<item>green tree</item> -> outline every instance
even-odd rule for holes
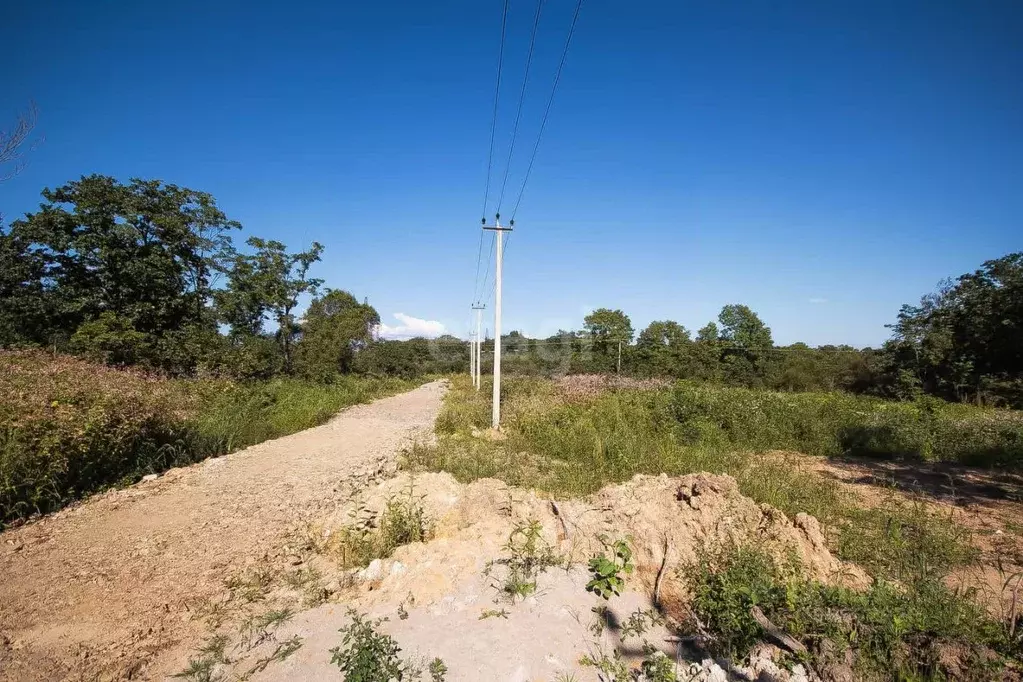
[[[20,234],[5,231],[0,225],[0,348],[24,344],[49,343],[55,340],[51,331],[54,327],[53,310],[55,299],[45,284],[47,261],[41,247],[34,245]]]
[[[917,306],[903,306],[893,327],[893,338],[883,349],[887,391],[897,397],[910,397],[919,390],[953,400],[967,400],[1023,406],[1023,253],[1012,253],[998,259],[987,261],[975,272],[963,275],[954,282],[943,282],[937,291],[923,297]]]
[[[227,323],[236,345],[244,345],[248,339],[262,335],[267,317],[277,324],[275,336],[279,345],[285,372],[292,372],[294,339],[300,330],[294,313],[303,294],[315,294],[323,280],[308,277],[308,271],[312,264],[320,259],[323,246],[315,242],[307,252],[288,253],[285,245],[279,241],[250,237],[246,242],[253,252],[234,254],[228,274],[227,289],[218,293],[218,307],[223,321]]]
[[[77,336],[80,351],[92,338],[109,340],[118,335],[120,351],[110,357],[126,357],[168,369],[186,371],[189,367],[170,367],[161,352],[167,335],[192,330],[214,328],[215,322],[209,308],[211,285],[229,231],[240,226],[227,218],[210,195],[156,180],[133,179],[126,186],[111,177],[91,175],[42,193],[45,200],[39,211],[14,222],[0,240],[0,260],[19,262],[19,266],[3,275],[0,293],[4,309],[24,318],[8,318],[0,324],[9,338],[12,328],[19,330],[19,341],[40,344],[60,343],[73,337],[82,325],[92,325]],[[129,353],[124,343],[136,346]]]
[[[773,347],[771,331],[756,314],[747,305],[734,304],[723,306],[718,318],[721,327],[720,338],[724,343],[724,372],[727,381],[732,384],[748,386],[757,386],[762,384],[766,374],[768,359],[767,351]]]
[[[361,303],[347,291],[327,289],[322,296],[313,299],[301,323],[301,337],[295,348],[295,360],[298,371],[309,378],[324,381],[353,370],[355,356],[371,342],[373,329],[381,322],[376,310],[367,303]]]
[[[689,331],[676,322],[667,320],[651,322],[638,336],[636,346],[637,370],[643,375],[686,377],[693,373],[691,352],[692,342]]]
[[[699,330],[691,351],[693,374],[694,378],[705,381],[717,382],[721,379],[722,367],[722,346],[717,325],[714,322],[710,322]]]
[[[631,343],[634,333],[630,318],[621,310],[611,310],[607,308],[598,308],[584,318],[584,327],[592,341],[592,347],[601,369],[609,369],[616,365],[619,351]]]

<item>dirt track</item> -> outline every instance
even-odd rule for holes
[[[191,642],[198,631],[190,610],[197,601],[222,589],[224,579],[258,560],[286,560],[288,542],[324,509],[330,508],[380,470],[390,466],[404,441],[433,427],[445,387],[437,381],[410,392],[345,411],[328,424],[183,469],[169,471],[157,480],[95,498],[84,504],[0,536],[0,679],[25,680],[149,679],[158,674],[168,653]]]

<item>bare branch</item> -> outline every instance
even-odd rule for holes
[[[0,168],[9,165],[14,166],[0,174],[0,182],[11,179],[23,170],[26,164],[23,158],[25,150],[30,151],[35,148],[37,141],[30,141],[29,139],[36,125],[38,117],[38,110],[34,102],[30,102],[26,111],[18,115],[14,127],[9,130],[0,130]]]

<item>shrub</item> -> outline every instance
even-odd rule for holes
[[[404,661],[398,656],[401,650],[394,638],[376,631],[385,619],[369,621],[353,609],[349,609],[350,623],[339,631],[343,634],[343,640],[341,645],[330,650],[332,664],[336,664],[344,674],[344,679],[348,682],[381,682],[392,680],[412,679],[418,676],[418,672],[411,662]]]
[[[329,387],[290,379],[261,383],[239,383],[223,380],[171,380],[133,370],[115,369],[64,356],[52,356],[43,352],[0,351],[0,500],[0,525],[35,514],[50,512],[87,495],[113,485],[131,483],[142,476],[231,451],[323,423],[342,408],[412,386],[399,379],[342,377]]]
[[[382,682],[423,680],[428,672],[431,682],[443,682],[448,670],[442,659],[434,657],[425,670],[414,662],[400,658],[401,649],[392,637],[378,630],[387,619],[383,618],[370,621],[353,609],[348,609],[350,623],[339,630],[343,635],[342,645],[329,650],[332,655],[331,663],[336,664],[343,674],[346,682]]]
[[[126,479],[189,461],[189,454],[180,447],[189,434],[183,418],[194,408],[194,400],[176,384],[132,371],[115,370],[64,357],[53,358],[43,353],[0,352],[0,446],[0,525],[31,514],[52,511],[79,497]]]
[[[379,520],[379,527],[374,531],[365,523],[344,526],[335,533],[326,548],[336,554],[341,566],[346,568],[367,566],[373,559],[390,557],[398,547],[416,542],[425,542],[433,536],[434,525],[421,505],[421,500],[414,497],[411,487],[404,495],[388,500]]]
[[[680,571],[692,594],[691,612],[711,636],[707,641],[713,652],[741,660],[764,638],[763,630],[751,612],[757,606],[774,625],[806,646],[813,663],[823,668],[845,661],[845,651],[852,650],[857,679],[989,679],[1003,663],[999,655],[1018,654],[1006,642],[1002,628],[987,617],[983,610],[964,595],[950,591],[941,581],[926,577],[903,586],[880,578],[862,593],[806,579],[795,559],[780,563],[758,549],[735,546],[717,554],[705,555]],[[958,651],[963,657],[955,664],[943,652]]]
[[[932,398],[922,398],[915,402],[897,403],[870,397],[833,393],[811,393],[795,394],[693,385],[679,382],[672,391],[670,410],[686,435],[706,438],[715,426],[721,432],[718,438],[733,446],[755,450],[788,449],[821,456],[861,455],[877,457],[959,462],[977,465],[1023,466],[1023,412],[945,403]]]

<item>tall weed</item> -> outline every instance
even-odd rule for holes
[[[344,377],[330,386],[290,380],[243,384],[222,380],[170,380],[135,371],[114,369],[67,357],[38,352],[0,352],[0,526],[39,513],[47,513],[104,488],[132,482],[146,474],[184,465],[323,423],[342,408],[411,387],[412,383],[396,379]]]

